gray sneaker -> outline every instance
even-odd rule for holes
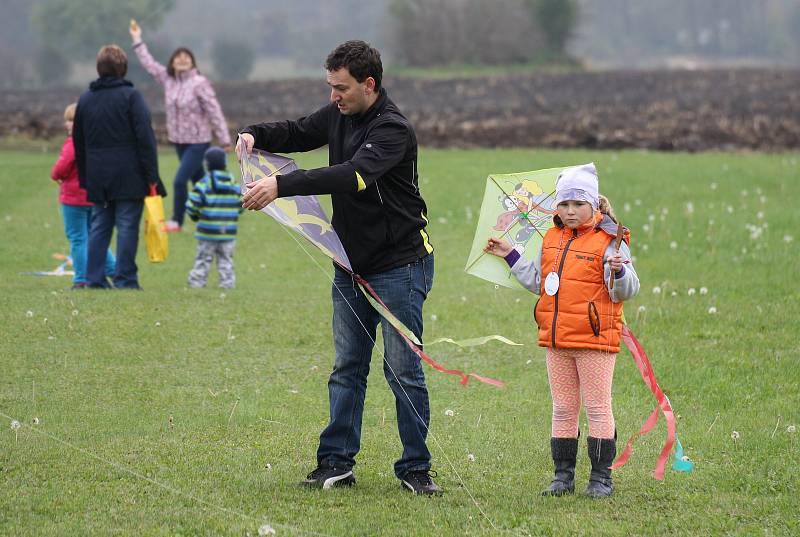
[[[404,487],[414,494],[431,495],[439,495],[443,494],[443,490],[434,482],[432,478],[437,476],[436,472],[428,470],[420,470],[418,471],[410,471],[405,474],[401,480]]]

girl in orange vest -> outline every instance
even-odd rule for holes
[[[610,467],[616,455],[616,432],[611,403],[613,373],[622,327],[622,302],[636,295],[639,289],[639,280],[631,262],[628,229],[620,230],[608,199],[599,195],[597,174],[594,163],[563,170],[556,183],[556,213],[553,226],[544,236],[541,251],[533,262],[527,260],[504,239],[489,238],[485,252],[504,258],[521,285],[540,296],[533,311],[539,330],[539,345],[547,348],[546,361],[553,405],[551,451],[556,473],[551,484],[542,494],[558,496],[574,492],[574,476],[578,447],[580,406],[583,401],[589,423],[588,452],[591,463],[591,471],[586,494],[593,497],[608,497],[613,491]],[[623,234],[617,250],[615,239],[619,230]]]

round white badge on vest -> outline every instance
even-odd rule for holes
[[[547,276],[545,280],[544,287],[546,294],[550,296],[554,296],[558,292],[560,283],[559,277],[556,272],[550,272]]]

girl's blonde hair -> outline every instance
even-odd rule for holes
[[[74,121],[75,114],[76,108],[76,103],[70,103],[65,109],[64,113],[64,117],[65,121]]]
[[[603,214],[607,215],[616,223],[618,223],[615,213],[611,204],[608,198],[603,195],[599,195],[599,211]]]

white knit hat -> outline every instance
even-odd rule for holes
[[[589,163],[583,165],[566,168],[560,173],[556,182],[556,195],[555,204],[557,205],[563,201],[571,200],[589,202],[595,209],[599,208],[599,190],[597,172],[594,163]]]

